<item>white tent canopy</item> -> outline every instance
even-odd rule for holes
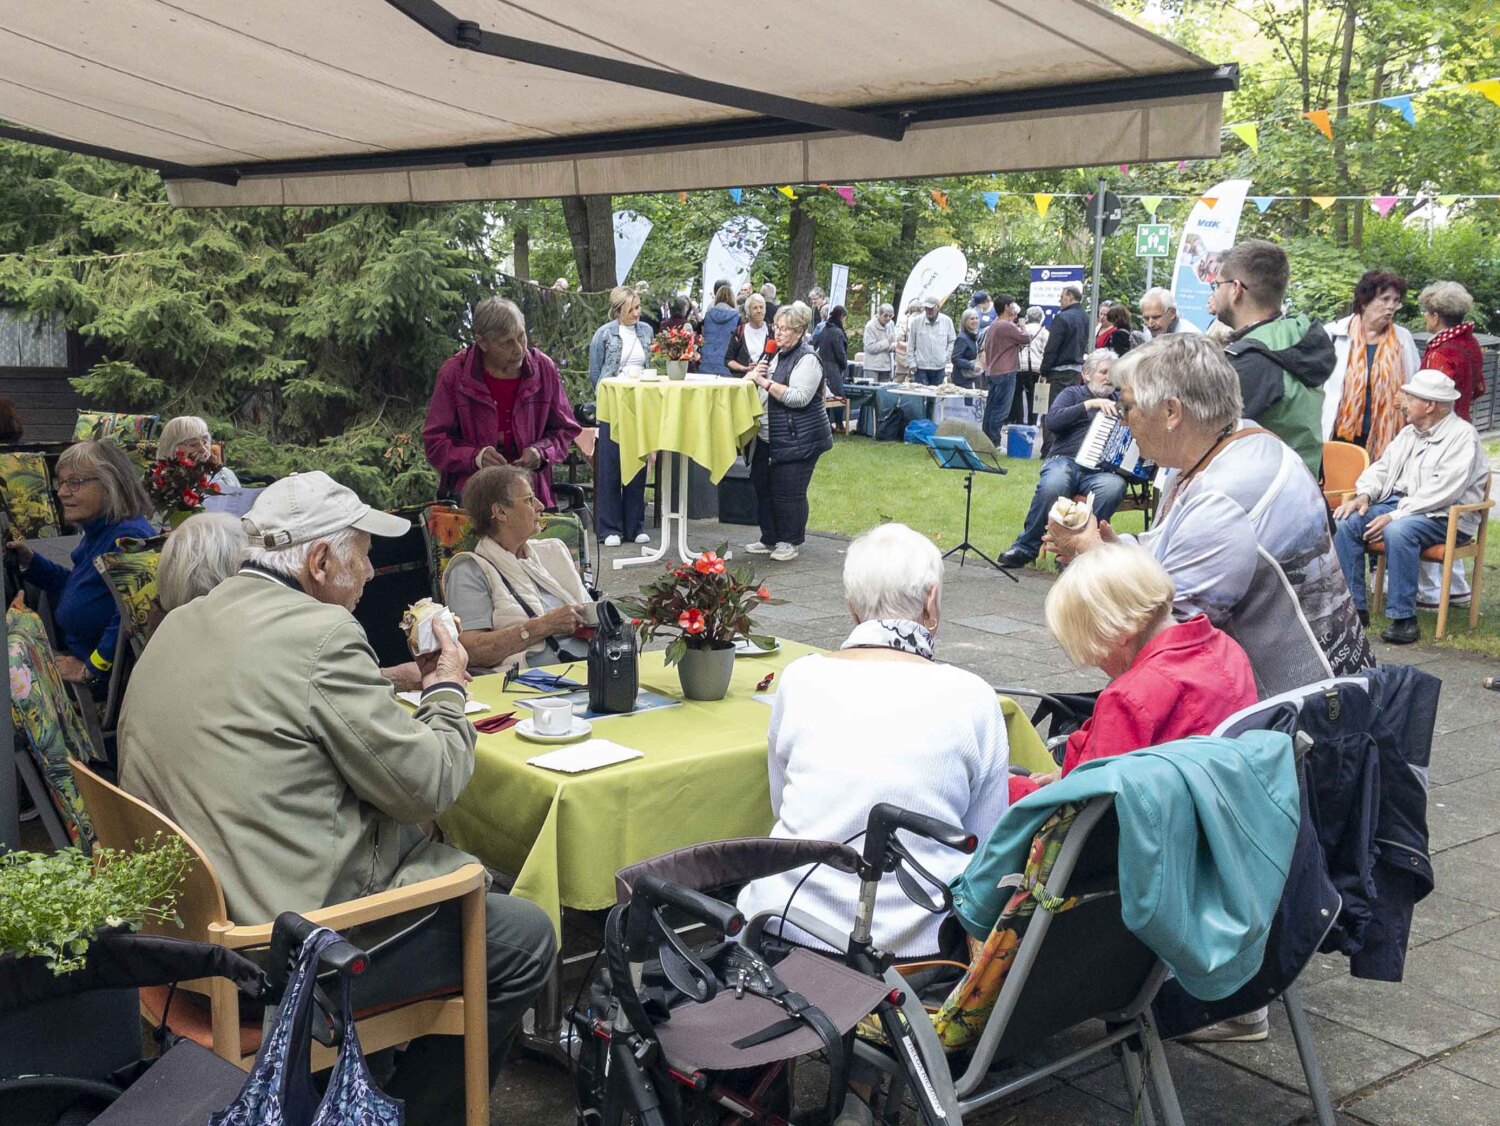
[[[281,205],[540,197],[858,180],[1183,159],[1218,154],[1222,95],[1238,81],[1234,67],[1217,67],[1086,0],[850,0],[723,2],[688,6],[654,0],[443,0],[295,0],[0,0],[1,134],[159,167],[178,205]]]

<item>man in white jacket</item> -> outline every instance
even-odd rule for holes
[[[941,301],[936,296],[929,296],[922,301],[922,314],[911,320],[908,343],[910,361],[914,367],[917,381],[924,384],[935,386],[943,382],[949,357],[956,337],[956,332],[951,318],[940,311]]]
[[[1334,514],[1338,523],[1335,545],[1345,577],[1362,619],[1367,620],[1365,581],[1367,544],[1383,538],[1387,557],[1387,616],[1392,620],[1381,636],[1391,644],[1410,644],[1421,637],[1415,610],[1421,550],[1446,541],[1450,506],[1476,504],[1483,500],[1490,471],[1487,456],[1475,428],[1452,412],[1459,394],[1451,378],[1435,370],[1421,370],[1402,387],[1406,424],[1383,453],[1356,481],[1356,495],[1339,506]],[[1467,513],[1460,518],[1459,542],[1470,540],[1479,527],[1480,513]]]

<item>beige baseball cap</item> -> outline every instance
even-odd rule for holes
[[[410,531],[411,524],[408,520],[374,508],[363,502],[354,491],[338,483],[321,470],[294,474],[276,481],[260,494],[242,523],[251,542],[270,550],[286,548],[328,537],[349,528],[384,537],[398,537]]]

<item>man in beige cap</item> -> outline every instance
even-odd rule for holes
[[[229,917],[240,924],[270,921],[283,911],[305,912],[451,872],[474,858],[428,838],[421,828],[454,803],[474,771],[475,729],[465,717],[467,654],[441,625],[439,653],[418,657],[423,693],[414,714],[398,701],[352,611],[373,573],[368,554],[372,535],[396,537],[410,529],[408,521],[374,509],[320,471],[286,477],[265,489],[243,522],[250,545],[246,564],[214,590],[167,615],[132,674],[119,729],[122,786],[179,823],[212,860],[222,880]],[[496,1075],[512,1032],[550,972],[556,954],[553,930],[545,914],[530,902],[491,892],[486,903],[491,1077]],[[459,981],[458,913],[446,907],[376,956],[356,986],[356,1007],[442,989]],[[409,1123],[460,1123],[463,1116],[462,1040],[436,1035],[416,1041],[403,1055],[386,1090],[406,1102]]]
[[[1421,637],[1415,612],[1421,550],[1446,541],[1450,506],[1481,503],[1490,473],[1488,459],[1474,427],[1452,411],[1459,394],[1452,379],[1437,370],[1423,369],[1402,387],[1406,424],[1382,454],[1356,481],[1356,494],[1333,512],[1338,523],[1335,545],[1349,587],[1362,620],[1368,623],[1365,588],[1366,547],[1379,538],[1385,545],[1388,626],[1380,636],[1391,644],[1410,644]],[[1467,513],[1460,518],[1459,543],[1469,541],[1478,529],[1480,514]]]

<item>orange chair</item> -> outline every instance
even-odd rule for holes
[[[1491,498],[1493,475],[1487,480],[1484,500],[1480,503],[1450,506],[1446,542],[1423,549],[1421,560],[1442,563],[1441,590],[1435,638],[1440,639],[1445,635],[1449,608],[1452,575],[1456,560],[1464,558],[1474,558],[1469,619],[1470,630],[1478,624],[1480,589],[1482,583],[1489,510],[1494,503]],[[1386,559],[1383,540],[1379,540],[1368,549],[1377,559],[1370,604],[1375,613],[1382,610]],[[1460,516],[1473,512],[1480,512],[1480,523],[1472,540],[1462,546],[1457,543]]]
[[[1337,508],[1353,491],[1358,478],[1370,464],[1369,451],[1351,443],[1336,441],[1327,441],[1323,447],[1323,491],[1330,508]]]

